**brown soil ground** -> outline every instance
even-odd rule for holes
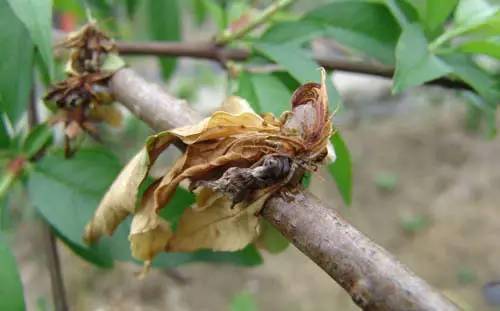
[[[354,193],[352,207],[345,208],[327,174],[323,172],[313,181],[312,190],[335,208],[365,234],[386,248],[423,278],[469,310],[495,310],[486,305],[481,295],[481,288],[486,282],[500,279],[500,168],[499,160],[500,146],[498,138],[489,141],[466,132],[463,125],[464,107],[455,97],[436,89],[415,91],[397,98],[389,98],[385,82],[379,88],[365,93],[347,87],[343,92],[346,99],[347,112],[339,116],[339,125],[352,153],[354,165]],[[244,290],[253,294],[260,310],[358,310],[346,293],[312,262],[293,247],[278,255],[266,255],[264,264],[256,268],[240,268],[224,265],[192,264],[175,270],[186,280],[182,282],[160,271],[154,271],[144,280],[137,280],[133,274],[140,269],[136,266],[122,264],[110,271],[100,270],[91,266],[61,247],[65,279],[72,310],[167,310],[171,311],[208,310],[227,310],[231,297]],[[29,309],[36,310],[37,301],[50,299],[49,284],[41,254],[38,228],[29,224],[19,229],[19,242],[15,252],[20,261]],[[383,183],[381,174],[390,175],[396,182]]]

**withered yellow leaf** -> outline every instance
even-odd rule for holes
[[[111,235],[119,224],[130,214],[134,212],[136,203],[136,198],[138,191],[140,185],[146,176],[149,168],[149,158],[147,148],[143,148],[125,167],[113,183],[110,188],[101,201],[99,206],[94,215],[93,219],[86,227],[84,237],[86,242],[91,243],[97,240],[104,234]]]
[[[153,184],[145,193],[141,207],[134,216],[131,225],[129,238],[130,242],[132,255],[136,258],[147,262],[151,261],[154,256],[159,253],[164,251],[166,246],[172,235],[172,231],[168,222],[160,217],[155,211],[154,198],[153,194],[157,184]]]
[[[259,233],[259,220],[257,215],[262,208],[266,200],[271,193],[263,193],[256,201],[247,206],[243,202],[232,207],[232,201],[226,196],[218,197],[216,200],[212,201],[210,206],[206,206],[202,209],[195,209],[189,208],[185,210],[179,222],[177,229],[168,245],[167,251],[187,252],[202,249],[211,249],[217,251],[235,251],[243,248],[255,240]]]
[[[119,224],[130,214],[134,213],[136,205],[136,199],[140,185],[146,177],[152,164],[159,154],[158,149],[162,150],[173,141],[173,137],[169,136],[160,136],[149,139],[146,146],[139,153],[135,155],[123,169],[108,190],[101,201],[92,219],[85,228],[84,239],[87,243],[92,243],[96,241],[103,235],[111,235]]]
[[[279,127],[274,126],[265,122],[263,118],[252,112],[244,112],[240,114],[233,114],[222,111],[217,111],[210,117],[203,120],[199,123],[192,126],[183,127],[171,130],[170,133],[180,138],[185,144],[192,144],[196,142],[213,139],[231,136],[241,133],[258,132],[279,132]]]
[[[144,150],[131,161],[120,175],[104,198],[86,232],[87,239],[91,241],[104,234],[111,234],[118,224],[130,213],[134,213],[130,235],[131,248],[134,257],[149,262],[160,251],[192,251],[200,249],[210,249],[220,251],[233,251],[241,249],[254,241],[259,234],[259,222],[258,215],[268,197],[285,184],[296,185],[295,179],[300,178],[304,169],[314,170],[317,163],[325,157],[332,127],[329,121],[324,70],[320,84],[308,83],[297,89],[292,98],[292,110],[279,119],[270,114],[260,116],[254,113],[246,101],[237,97],[228,97],[221,109],[197,124],[159,133],[149,139]],[[135,212],[135,199],[139,186],[158,155],[175,140],[181,140],[186,146],[186,150],[169,171],[149,189],[143,197],[141,205]],[[179,184],[185,180],[189,181],[192,188],[196,188],[197,200],[194,206],[185,210],[175,232],[171,231],[169,223],[158,216],[158,210],[166,206]],[[236,173],[224,185],[247,185],[250,193],[244,193],[238,189],[214,187],[213,182],[224,177],[232,168]],[[266,156],[272,159],[282,158],[281,166],[264,167]],[[246,182],[233,183],[238,178]]]

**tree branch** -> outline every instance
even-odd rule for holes
[[[453,304],[391,256],[388,252],[370,240],[343,219],[332,209],[327,207],[305,190],[296,194],[292,202],[287,202],[278,196],[271,198],[264,207],[262,215],[269,221],[305,254],[315,262],[348,292],[356,304],[367,310],[458,310]],[[173,126],[188,125],[201,118],[185,102],[175,99],[156,86],[145,81],[130,69],[121,69],[112,78],[110,87],[115,97],[141,119],[157,130],[165,130]]]
[[[221,47],[209,42],[127,42],[120,41],[116,42],[120,55],[152,55],[159,56],[188,57],[212,60],[220,63],[228,60],[241,61],[248,59],[250,55],[250,51],[245,49]],[[394,74],[394,68],[378,64],[363,61],[351,60],[334,56],[326,57],[317,55],[315,58],[319,65],[331,70],[335,70],[373,75],[388,78],[392,78]],[[447,88],[473,90],[470,86],[462,81],[445,78],[439,78],[425,83],[428,85],[435,85]]]

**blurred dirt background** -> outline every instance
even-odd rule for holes
[[[338,74],[334,80],[343,95],[346,110],[335,119],[351,151],[354,164],[353,206],[344,206],[334,185],[325,172],[320,172],[313,180],[312,191],[338,211],[369,237],[386,248],[423,278],[468,310],[495,310],[484,302],[480,289],[486,282],[500,279],[500,184],[499,139],[487,140],[480,135],[467,132],[464,126],[465,104],[451,91],[446,92],[438,88],[418,88],[399,96],[391,96],[389,81],[356,75]],[[119,264],[112,270],[98,269],[84,262],[60,244],[65,281],[72,310],[159,310],[180,311],[203,310],[227,310],[232,298],[243,290],[253,295],[260,310],[358,310],[347,294],[312,262],[292,246],[280,255],[264,254],[264,264],[255,268],[240,268],[227,265],[191,264],[169,272],[154,270],[145,280],[138,280],[135,275],[141,268],[130,264]],[[29,310],[41,310],[50,305],[50,289],[39,236],[40,229],[35,221],[18,228],[15,253],[20,265]],[[202,110],[209,111],[214,108],[203,103],[218,104],[222,98],[223,87],[216,92],[202,89],[198,101]],[[149,70],[137,68],[153,78]]]

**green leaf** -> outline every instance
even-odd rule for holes
[[[127,15],[129,19],[133,19],[134,16],[136,11],[139,5],[140,0],[125,0],[126,9],[127,11]]]
[[[348,149],[339,132],[338,131],[334,134],[333,134],[330,140],[333,145],[336,155],[336,160],[328,165],[328,169],[335,181],[338,189],[346,205],[350,205],[352,198],[352,166],[351,157]]]
[[[7,128],[5,124],[5,120],[2,118],[0,113],[0,149],[8,148],[10,144],[10,137],[8,133]]]
[[[496,14],[500,8],[499,4],[495,5],[487,0],[460,0],[457,8],[455,13],[454,20],[457,26],[464,27],[472,28],[486,22],[490,18]]]
[[[261,233],[259,237],[259,242],[261,242],[263,247],[272,254],[276,254],[281,252],[285,250],[289,246],[290,242],[273,226],[266,220],[261,220]]]
[[[290,104],[291,92],[285,84],[276,76],[272,74],[252,74],[248,73],[240,75],[240,83],[238,93],[238,95],[246,99],[257,113],[270,112],[276,116],[280,116],[282,112],[290,110]]]
[[[100,262],[107,263],[102,265],[106,266],[110,257],[120,260],[126,260],[131,259],[127,237],[128,233],[128,223],[122,224],[111,238],[106,238],[96,246],[89,247],[83,243],[82,236],[85,225],[90,220],[102,197],[121,169],[121,165],[115,156],[103,149],[81,149],[72,159],[65,159],[61,152],[45,156],[42,160],[37,163],[34,170],[29,176],[28,187],[30,198],[40,213],[56,231],[60,235],[64,237],[63,241],[78,254],[84,251],[86,255],[82,258],[98,257]]]
[[[497,106],[486,103],[484,99],[475,93],[468,91],[464,91],[463,95],[469,108],[468,124],[471,129],[478,130],[480,125],[481,121],[485,120],[485,134],[486,138],[495,138],[497,130],[496,125],[496,110]]]
[[[173,230],[175,231],[177,227],[180,218],[185,209],[192,205],[195,201],[194,195],[190,192],[180,187],[178,187],[175,192],[174,196],[172,198],[169,202],[167,206],[160,210],[160,216],[165,219],[169,221]]]
[[[30,131],[24,142],[22,149],[23,153],[29,158],[30,158],[37,154],[41,149],[52,141],[53,137],[53,132],[51,127],[46,122],[37,126]]]
[[[83,6],[80,2],[79,0],[54,0],[54,4],[53,5],[55,10],[64,12],[68,12],[81,19],[85,18],[85,14]]]
[[[52,79],[54,71],[54,65],[52,45],[52,0],[7,0],[18,18],[22,21],[29,32],[33,42],[36,46],[39,53],[40,53],[45,65],[50,78]]]
[[[491,3],[486,0],[460,0],[454,15],[454,24],[445,32],[433,41],[431,45],[431,49],[435,50],[449,40],[460,35],[468,33],[470,34],[475,32],[484,34],[499,35],[500,33],[500,4],[495,4]]]
[[[366,55],[374,57],[386,64],[394,64],[394,49],[400,33],[400,26],[384,4],[376,3],[356,1],[336,1],[319,7],[305,15],[302,20],[318,23],[324,27],[324,34],[332,37],[340,43],[350,47]]]
[[[24,298],[22,285],[18,271],[15,259],[3,238],[0,235],[0,310],[24,310],[25,308]]]
[[[238,89],[236,93],[239,96],[247,100],[253,110],[257,113],[262,113],[262,110],[259,104],[252,80],[253,74],[243,71],[245,72],[241,72],[238,78]]]
[[[153,266],[158,267],[175,267],[184,264],[194,262],[230,263],[231,264],[241,266],[246,266],[250,267],[262,264],[262,258],[254,245],[250,245],[240,251],[232,252],[215,252],[207,250],[201,250],[191,253],[163,253],[158,255],[153,261]]]
[[[298,21],[289,21],[277,23],[270,27],[259,39],[260,42],[265,42],[277,44],[280,43],[285,43],[297,45],[300,45],[324,34],[325,30],[322,24],[314,21],[304,20],[300,20]]]
[[[195,21],[198,26],[202,25],[206,18],[206,14],[207,12],[204,5],[203,0],[191,0],[191,6],[192,8]]]
[[[460,51],[468,53],[474,53],[488,55],[500,59],[500,36],[492,37],[467,41],[461,44],[458,48]]]
[[[418,18],[418,13],[413,6],[412,6],[407,2],[403,0],[383,0],[390,11],[397,21],[398,21],[399,25],[403,28],[407,27],[410,23],[415,22]]]
[[[112,268],[114,264],[112,259],[110,255],[106,252],[101,251],[95,247],[83,247],[80,245],[75,243],[68,239],[62,234],[53,228],[52,229],[57,237],[71,250],[78,256],[95,265],[102,268]]]
[[[238,294],[233,298],[231,302],[230,311],[257,311],[258,309],[255,300],[252,295],[246,292],[243,292]]]
[[[301,184],[305,189],[309,188],[311,182],[312,176],[311,172],[305,172],[303,178],[302,176]]]
[[[459,0],[441,0],[437,1],[429,0],[408,0],[417,10],[419,14],[420,19],[427,28],[432,32],[441,27],[446,20],[450,15],[457,4]]]
[[[456,6],[459,0],[442,0],[440,1],[426,1],[427,4],[426,9],[425,21],[428,28],[432,31],[439,28],[447,19],[450,15],[453,10]]]
[[[429,51],[425,36],[418,24],[412,24],[405,28],[399,40],[396,50],[396,56],[397,60],[394,78],[393,92],[400,92],[410,87],[419,85],[423,83],[446,75],[451,71],[448,65]]]
[[[178,41],[181,37],[180,9],[177,0],[148,0],[149,24],[149,28],[152,39],[168,41]],[[160,59],[162,72],[164,79],[169,79],[176,67],[176,58],[166,58],[164,57]]]
[[[470,85],[493,107],[497,104],[500,97],[500,81],[477,66],[469,56],[456,53],[447,55],[441,57],[453,71],[453,74]]]
[[[14,126],[24,112],[28,103],[32,80],[32,75],[33,55],[34,47],[28,32],[22,23],[16,16],[9,5],[6,1],[0,1],[0,34],[0,42],[2,42],[2,47],[0,50],[0,111],[6,114]]]
[[[399,179],[398,175],[392,172],[382,171],[376,174],[374,178],[374,182],[377,187],[382,190],[389,191],[393,191],[398,183],[398,179]]]
[[[227,21],[225,12],[223,8],[216,1],[212,0],[201,0],[203,4],[205,9],[211,16],[217,26],[218,30],[221,31],[225,29],[227,25]]]
[[[291,44],[284,44],[256,43],[254,48],[276,63],[284,67],[291,76],[300,83],[303,84],[310,82],[319,82],[320,75],[318,70],[319,66],[312,58],[312,57],[299,47]],[[341,100],[339,95],[332,83],[330,79],[328,79],[327,84],[330,110],[334,111],[341,106]]]

